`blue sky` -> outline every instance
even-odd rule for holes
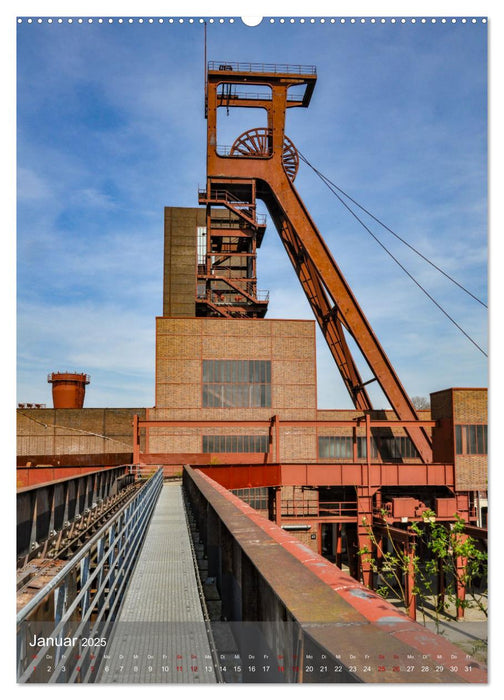
[[[17,254],[18,276],[18,401],[51,403],[48,371],[79,370],[91,374],[85,406],[151,406],[154,401],[155,317],[162,312],[163,206],[197,206],[197,188],[205,183],[206,124],[203,114],[203,27],[196,22],[119,23],[115,22],[18,24],[18,106],[17,125],[18,189]],[[208,58],[212,60],[316,64],[319,77],[309,109],[289,110],[286,131],[297,147],[319,170],[486,303],[487,294],[486,25],[481,23],[342,23],[278,22],[250,28],[238,21],[208,24]],[[450,386],[487,386],[487,360],[426,298],[305,165],[301,167],[295,184],[410,395],[421,395]],[[420,260],[367,217],[368,226],[486,352],[488,347],[486,310]],[[271,223],[258,258],[259,288],[270,290],[270,318],[313,318],[307,302]],[[330,354],[318,337],[319,406],[323,408],[351,406]],[[222,143],[228,143],[245,128],[263,125],[249,112],[247,124],[222,116]],[[374,388],[372,398],[379,408],[386,402]],[[370,378],[369,370],[361,364],[364,379]]]

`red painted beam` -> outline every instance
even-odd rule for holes
[[[262,427],[269,428],[272,420],[222,420],[139,420],[137,425],[141,428],[146,427],[152,428],[161,427]],[[364,417],[350,420],[282,420],[278,420],[280,427],[316,427],[320,428],[335,427],[365,427]],[[373,428],[405,428],[418,427],[431,428],[436,426],[436,421],[430,420],[412,420],[408,421],[392,420],[370,420],[369,425]]]
[[[40,486],[49,483],[56,483],[60,481],[64,481],[78,476],[108,469],[117,469],[119,465],[111,465],[105,466],[98,470],[96,466],[88,467],[77,466],[73,467],[69,466],[63,467],[54,466],[17,468],[16,472],[17,486],[18,491],[27,488],[34,486]]]
[[[454,488],[454,466],[450,464],[373,464],[368,467],[366,464],[331,464],[237,464],[225,466],[208,465],[204,466],[192,465],[197,469],[228,489],[274,486],[365,486],[370,485],[379,486],[430,486],[439,485]]]

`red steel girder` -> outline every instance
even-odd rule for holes
[[[231,489],[272,486],[344,486],[367,487],[378,484],[382,486],[445,486],[454,489],[454,466],[449,464],[374,464],[370,465],[346,463],[309,464],[301,463],[269,464],[236,464],[223,466],[217,465],[194,465],[194,468],[203,472],[226,488]]]
[[[356,408],[364,411],[372,409],[372,405],[346,341],[340,319],[336,309],[332,308],[319,278],[317,271],[310,258],[307,257],[300,241],[286,219],[280,215],[275,223],[281,239],[291,260],[310,305],[337,365],[344,382]]]

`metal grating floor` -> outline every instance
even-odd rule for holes
[[[115,624],[112,638],[105,652],[97,682],[106,683],[216,683],[214,668],[199,597],[182,497],[182,486],[178,483],[164,483],[135,569],[125,595],[119,618]]]

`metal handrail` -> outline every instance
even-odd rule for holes
[[[316,75],[317,71],[316,66],[312,65],[273,64],[257,63],[214,61],[208,61],[208,70],[248,72],[263,73],[286,74],[303,74]]]
[[[282,499],[282,516],[287,517],[294,515],[299,516],[312,516],[317,515],[320,517],[340,517],[344,518],[356,516],[357,511],[356,501],[326,501],[320,502],[316,500],[312,501],[305,499],[300,499],[295,498],[291,499]]]
[[[244,201],[227,190],[212,190],[211,195],[213,200],[227,202],[232,205],[237,205],[237,207],[252,208],[253,206],[250,202]],[[266,214],[259,214],[254,212],[254,217],[256,225],[265,225],[267,220]],[[207,196],[207,189],[204,190],[199,190],[198,192],[200,196]]]
[[[52,372],[47,375],[47,379],[48,383],[52,383],[55,380],[61,381],[65,381],[63,378],[68,375],[79,377],[83,377],[82,381],[89,385],[90,381],[90,375],[79,372]]]
[[[216,144],[215,148],[217,155],[224,157],[230,157],[245,158],[249,157],[258,158],[270,158],[272,155],[272,151],[265,153],[258,153],[254,152],[250,153],[241,153],[237,150],[233,150],[233,146],[224,145]]]
[[[49,634],[44,634],[45,638],[62,639],[70,622],[76,627],[71,636],[76,639],[91,624],[94,631],[100,623],[106,630],[111,626],[114,616],[121,604],[121,595],[127,584],[163,483],[163,469],[158,469],[154,475],[141,487],[136,496],[109,521],[17,615],[18,637],[18,682],[27,682],[52,645],[48,644],[39,648],[35,657],[28,662],[25,638],[30,616],[40,605],[54,596],[54,619],[45,624],[55,625]],[[48,682],[60,679],[63,672],[70,675],[65,680],[73,680],[90,671],[87,655],[93,653],[93,648],[87,646],[79,652],[79,666],[72,669],[67,660],[62,659],[62,647],[58,647],[55,653],[58,657]],[[81,589],[73,598],[70,591],[75,582],[77,573],[80,574]],[[92,561],[95,566],[91,573],[90,566]]]
[[[231,99],[259,101],[271,101],[272,97],[271,93],[250,92],[238,90],[236,90],[228,95],[223,92],[217,92],[217,98],[225,102],[229,101]],[[287,93],[287,102],[302,102],[304,98],[304,93]]]

